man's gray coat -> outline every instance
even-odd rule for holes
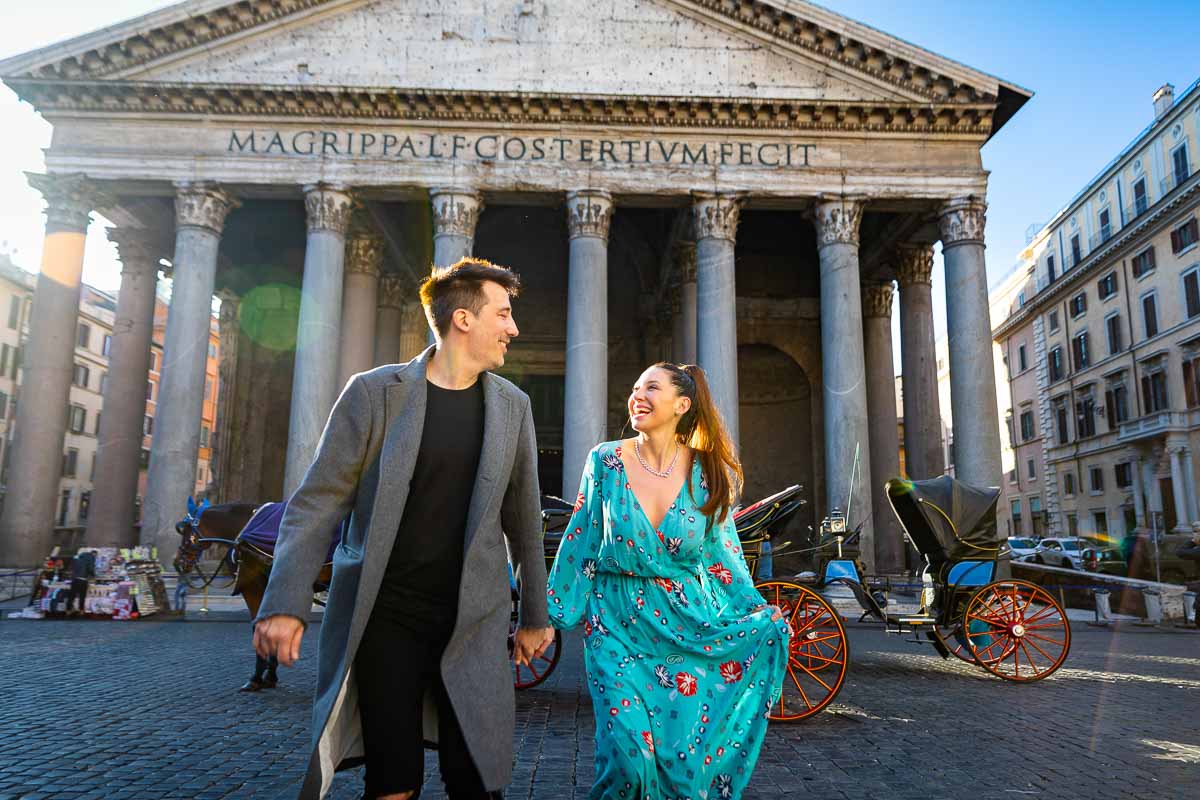
[[[351,523],[333,558],[333,576],[319,639],[312,750],[301,798],[323,797],[339,764],[364,756],[353,661],[375,601],[405,506],[422,433],[426,409],[426,369],[433,347],[406,364],[381,367],[352,377],[334,406],[312,463],[281,521],[274,566],[257,621],[280,613],[306,619],[312,604],[312,586],[329,548],[328,532],[349,514]],[[439,667],[471,754],[489,791],[500,789],[510,781],[513,755],[514,692],[506,645],[512,608],[506,556],[521,582],[521,626],[548,627],[535,436],[529,398],[508,380],[483,372],[485,410],[483,448],[468,513],[457,621]],[[426,697],[425,738],[436,742],[436,715]]]

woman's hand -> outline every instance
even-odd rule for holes
[[[782,610],[777,606],[764,604],[755,608],[752,613],[756,613],[765,609],[771,609],[771,617],[772,621],[778,621],[782,619],[783,615]]]

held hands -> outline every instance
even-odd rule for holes
[[[513,651],[513,662],[530,668],[530,662],[533,658],[542,656],[545,651],[554,641],[554,630],[552,626],[545,628],[519,628],[516,632]]]
[[[298,618],[284,615],[270,617],[257,623],[254,628],[253,643],[256,653],[263,659],[277,658],[278,662],[284,666],[291,667],[300,656],[300,647],[305,625]]]

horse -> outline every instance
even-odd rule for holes
[[[228,547],[226,558],[235,575],[233,594],[242,596],[252,620],[257,616],[267,586],[273,561],[274,536],[246,530],[251,520],[262,519],[268,514],[277,522],[282,513],[282,503],[250,504],[246,503],[206,504],[198,505],[189,497],[188,516],[174,526],[182,539],[174,564],[181,578],[195,569],[203,554],[210,546],[223,544]],[[242,692],[255,692],[276,687],[278,683],[278,662],[276,658],[264,659],[256,654],[254,674],[238,690]],[[323,566],[314,585],[314,593],[326,590],[332,577],[332,565],[328,560]]]

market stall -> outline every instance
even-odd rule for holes
[[[157,560],[156,548],[141,546],[132,548],[81,548],[72,558],[65,558],[54,552],[46,560],[36,581],[30,604],[25,609],[9,616],[40,619],[74,616],[96,619],[135,620],[169,609],[161,566]]]

